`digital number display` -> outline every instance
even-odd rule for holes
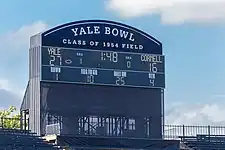
[[[82,84],[108,85],[115,86],[145,87],[146,88],[165,88],[165,69],[164,62],[165,64],[164,56],[160,55],[140,53],[116,52],[112,51],[73,49],[60,48],[52,47],[42,47],[42,58],[41,62],[42,70],[42,81],[55,82],[75,83]]]

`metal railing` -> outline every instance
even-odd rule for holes
[[[164,139],[179,139],[180,136],[195,136],[199,134],[204,135],[225,135],[225,126],[211,126],[203,125],[205,126],[198,125],[192,126],[194,125],[164,125],[164,129],[163,136]],[[20,119],[10,118],[0,118],[0,128],[21,129],[20,128]],[[60,134],[60,128],[59,124],[54,124],[46,126],[47,133],[50,134]]]
[[[199,134],[204,135],[225,135],[225,126],[208,126],[210,125],[202,126],[198,125],[194,126],[188,125],[165,125],[164,128],[164,136],[163,134],[164,139],[179,139],[179,136],[195,136]]]
[[[164,125],[164,129],[163,138],[166,139],[179,139],[179,137],[184,136],[188,136],[205,135],[225,135],[225,126],[200,126],[182,125]],[[47,130],[49,134],[60,134],[60,125],[58,124],[47,125]]]

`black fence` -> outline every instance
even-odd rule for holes
[[[207,125],[203,126],[198,125],[192,126],[194,125],[164,125],[163,128],[163,138],[166,139],[174,140],[179,139],[179,137],[189,136],[204,135],[225,135],[225,126],[211,126]],[[53,134],[60,135],[60,131],[61,131],[59,122],[55,124],[49,125],[48,124],[46,128],[47,134]]]
[[[179,139],[179,136],[188,136],[205,135],[225,135],[225,126],[210,126],[208,125],[202,126],[198,125],[200,126],[182,125],[165,125],[164,127],[164,131],[163,135],[164,139]]]
[[[164,130],[163,135],[164,139],[179,139],[179,136],[187,136],[206,135],[225,135],[225,126],[212,126],[208,125],[203,126],[197,125],[164,125]],[[21,124],[21,120],[17,118],[0,118],[0,128],[17,129],[21,129],[22,124]],[[51,133],[60,134],[60,129],[59,124],[54,124],[50,126],[49,126],[47,130]],[[24,119],[22,122],[26,122],[26,128],[22,127],[24,129],[28,129],[28,120],[24,121]],[[24,124],[23,125],[24,127]]]

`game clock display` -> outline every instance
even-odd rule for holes
[[[52,47],[42,47],[41,50],[41,81],[52,82],[68,83],[87,84],[102,85],[117,86],[140,87],[149,88],[165,88],[165,60],[163,55],[159,55],[142,53],[120,52],[98,50],[78,49],[71,49]]]

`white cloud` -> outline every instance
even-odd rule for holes
[[[185,131],[185,135],[188,136],[188,135],[193,136],[197,134],[208,134],[208,125],[211,125],[210,134],[220,135],[224,135],[225,133],[225,121],[225,111],[224,109],[225,103],[220,101],[214,101],[212,102],[205,103],[199,104],[189,103],[185,102],[173,105],[167,106],[166,116],[165,123],[168,125],[176,125],[174,126],[166,126],[165,130],[165,134],[167,138],[172,138],[169,136],[174,135],[179,136],[183,135],[183,131]],[[178,125],[185,125],[185,130],[183,130],[182,126],[176,126]],[[213,127],[217,125],[217,128]]]
[[[30,37],[31,36],[38,33],[43,31],[47,29],[48,25],[45,23],[41,21],[37,21],[29,25],[25,25],[20,28],[17,30],[10,31],[3,35],[0,35],[0,39],[1,43],[0,44],[0,48],[8,48],[6,49],[8,50],[16,50],[27,49],[29,45],[29,41]],[[1,49],[3,50],[5,49]]]
[[[225,125],[225,120],[224,115],[225,117],[225,111],[224,109],[225,103],[224,103],[220,101],[216,101],[218,102],[213,102],[200,104],[186,103],[182,103],[178,105],[170,106],[166,107],[168,108],[166,112],[166,123],[169,124],[180,124],[199,125],[209,125],[207,124],[216,125]]]
[[[21,98],[23,97],[24,91],[25,90],[21,89],[15,85],[11,83],[10,82],[9,80],[5,79],[0,79],[0,90],[6,90],[4,91],[10,92]]]
[[[180,24],[185,22],[206,23],[224,22],[225,20],[225,0],[108,0],[110,1],[106,1],[106,8],[113,11],[117,12],[121,16],[125,18],[129,18],[147,15],[160,14],[162,23],[169,24]]]
[[[28,67],[28,53],[30,35],[31,36],[47,29],[48,25],[42,21],[38,21],[31,24],[25,25],[21,27],[16,30],[7,31],[3,34],[0,34],[0,64],[1,62],[0,69],[0,107],[6,107],[12,103],[16,105],[18,105],[17,101],[21,101],[24,93],[24,89],[28,79],[27,78],[28,74],[27,70],[23,70],[23,69]]]

